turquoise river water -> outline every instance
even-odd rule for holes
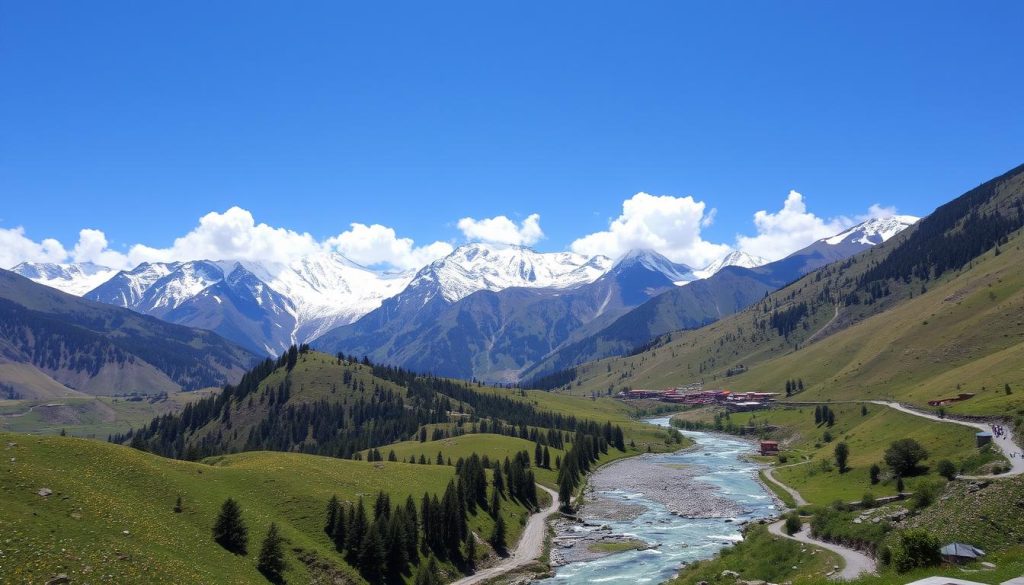
[[[704,472],[693,481],[703,489],[718,490],[719,494],[738,504],[745,511],[741,515],[729,518],[691,519],[670,514],[662,504],[645,499],[643,494],[614,490],[601,492],[605,497],[622,500],[647,509],[639,517],[628,521],[593,519],[598,523],[610,526],[615,534],[627,535],[658,546],[652,549],[614,554],[596,560],[572,563],[557,568],[555,577],[545,580],[550,585],[596,583],[610,584],[631,583],[660,583],[672,577],[682,564],[712,557],[723,547],[741,540],[739,523],[776,515],[777,511],[772,498],[757,480],[757,465],[743,459],[744,455],[754,453],[754,447],[750,443],[722,435],[683,431],[684,435],[694,440],[697,447],[680,453],[659,455],[648,459],[651,464],[683,464],[697,466]],[[652,418],[646,422],[668,427],[669,417]],[[692,484],[679,489],[694,489]]]

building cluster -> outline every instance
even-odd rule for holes
[[[755,410],[769,406],[778,394],[769,392],[734,392],[722,389],[718,390],[705,390],[699,383],[690,385],[662,390],[638,389],[626,390],[619,393],[619,398],[624,400],[641,399],[651,399],[671,403],[687,405],[722,405],[733,411]]]

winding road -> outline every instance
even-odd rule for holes
[[[876,573],[876,564],[874,559],[858,551],[827,542],[815,539],[810,536],[810,529],[809,525],[804,525],[801,530],[792,536],[785,533],[784,528],[784,519],[769,525],[769,531],[773,534],[834,552],[844,560],[844,567],[838,572],[833,574],[831,578],[839,580],[852,580],[864,573]]]
[[[551,504],[541,512],[531,515],[516,547],[510,556],[504,559],[497,565],[480,570],[473,574],[456,581],[451,585],[471,585],[481,583],[527,565],[540,557],[542,553],[545,539],[547,518],[557,511],[559,506],[558,493],[537,483],[537,487],[548,493],[552,499]]]
[[[793,498],[797,506],[806,506],[808,503],[798,491],[775,478],[773,472],[778,469],[803,465],[811,462],[809,461],[806,461],[777,467],[769,467],[763,469],[765,477],[772,483],[784,490]]]
[[[1008,427],[1000,437],[993,436],[993,441],[1002,451],[1010,464],[1011,468],[1008,472],[996,475],[976,476],[959,476],[965,479],[994,479],[1009,477],[1024,474],[1024,450],[1013,439],[1012,431]],[[991,432],[991,425],[985,423],[968,421],[948,417],[940,417],[934,414],[916,409],[899,403],[879,400],[870,400],[865,402],[886,406],[905,413],[942,423],[955,424],[971,427],[982,431]]]

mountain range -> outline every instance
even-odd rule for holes
[[[124,309],[83,299],[34,282],[10,271],[0,270],[0,381],[9,393],[30,399],[47,399],[72,395],[153,394],[197,389],[236,381],[255,361],[255,356],[241,347],[205,330],[184,327]]]
[[[96,301],[193,328],[207,329],[259,355],[278,355],[294,344],[309,343],[326,351],[369,356],[377,361],[445,375],[512,383],[561,369],[582,360],[627,352],[666,331],[699,326],[732,313],[806,272],[874,245],[909,225],[915,218],[895,217],[871,220],[774,263],[737,251],[697,271],[650,250],[634,250],[617,259],[569,253],[541,253],[524,246],[469,243],[415,272],[391,273],[364,267],[336,253],[312,254],[285,265],[267,262],[198,259],[186,262],[144,263],[130,270],[114,271],[92,264],[19,264],[12,271],[43,284]]]

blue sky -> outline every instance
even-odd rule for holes
[[[137,243],[165,251],[209,214],[239,207],[270,226],[310,235],[317,243],[349,232],[348,245],[368,261],[395,262],[434,242],[459,243],[509,226],[458,222],[505,216],[520,226],[533,213],[543,237],[518,236],[542,250],[612,251],[638,229],[637,242],[665,240],[666,252],[691,263],[737,245],[737,235],[758,236],[754,212],[779,213],[791,189],[803,194],[804,213],[830,229],[867,214],[872,203],[918,215],[1024,160],[1024,82],[1019,74],[1021,3],[913,2],[901,3],[747,2],[426,3],[256,2],[2,2],[0,6],[0,228],[7,259],[39,259],[43,238],[57,238],[69,257],[83,227],[103,230],[104,248],[123,253]],[[609,232],[609,221],[623,214],[623,203],[639,191],[705,202],[694,226],[693,206],[666,199],[622,223],[618,236]],[[360,239],[353,223],[390,227],[396,238]],[[680,221],[658,227],[644,222],[661,214],[661,203],[680,212]],[[596,232],[598,245],[586,250],[572,243]],[[657,230],[687,232],[678,242]]]

